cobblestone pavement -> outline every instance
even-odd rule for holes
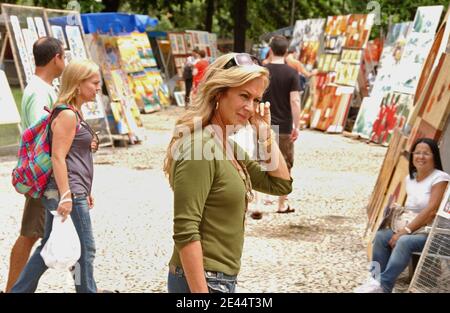
[[[274,205],[261,207],[264,216],[260,221],[247,218],[245,246],[237,292],[350,292],[366,278],[367,259],[366,244],[363,237],[367,219],[365,209],[387,148],[367,144],[338,135],[327,135],[320,132],[307,130],[302,132],[295,146],[294,191],[289,197],[290,204],[296,211],[291,214],[276,214]],[[167,266],[172,250],[172,195],[162,171],[162,162],[176,116],[180,113],[181,109],[171,109],[164,112],[143,116],[145,127],[143,144],[126,148],[103,148],[95,156],[95,176],[93,193],[96,199],[96,207],[92,210],[92,215],[97,251],[95,263],[95,276],[99,289],[117,289],[123,292],[166,292]],[[10,183],[10,173],[15,163],[15,157],[0,157],[0,289],[4,289],[9,265],[9,253],[19,231],[23,204],[23,197],[16,193]],[[42,276],[37,292],[73,292],[74,288],[67,273],[63,271],[49,270]]]

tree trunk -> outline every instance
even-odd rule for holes
[[[119,10],[120,4],[120,0],[102,0],[102,4],[104,5],[104,10],[103,8],[102,12],[116,12]]]
[[[212,32],[212,28],[213,18],[215,7],[215,0],[207,0],[206,5],[206,14],[205,27],[205,31],[210,32]]]
[[[234,24],[234,52],[245,52],[246,34],[246,30],[248,26],[247,23],[247,0],[234,0],[233,8]]]

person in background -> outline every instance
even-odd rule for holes
[[[51,108],[58,97],[52,84],[55,79],[59,78],[65,66],[63,44],[57,39],[50,37],[42,37],[33,44],[33,54],[36,67],[35,74],[30,80],[24,90],[21,105],[21,124],[22,130],[27,129],[47,114],[43,107]],[[32,248],[38,239],[43,237],[44,233],[44,227],[45,211],[41,203],[41,199],[34,199],[26,194],[20,233],[12,249],[10,257],[10,266],[6,288],[6,292],[9,292],[19,276],[28,260]]]
[[[287,54],[286,59],[286,64],[293,68],[294,69],[298,72],[300,80],[300,92],[302,93],[304,92],[306,88],[307,82],[312,76],[317,75],[318,71],[316,69],[311,71],[307,71],[303,65],[298,59],[297,52],[295,47],[290,47]]]
[[[289,169],[292,169],[294,161],[294,143],[297,139],[299,134],[300,100],[300,85],[298,72],[286,64],[285,58],[288,46],[288,40],[283,36],[277,35],[272,38],[270,42],[270,46],[272,54],[270,63],[264,66],[270,71],[270,83],[264,95],[263,100],[271,103],[270,107],[272,122],[272,126],[278,126],[278,129],[273,129],[279,132],[279,146]],[[295,211],[287,202],[287,195],[279,196],[277,213],[291,213]]]
[[[199,84],[203,77],[209,64],[208,60],[206,58],[206,54],[204,50],[195,50],[194,52],[197,57],[193,70],[193,88],[194,92],[196,92]]]
[[[408,265],[413,252],[422,252],[428,236],[424,228],[432,224],[445,192],[450,176],[443,171],[438,145],[434,140],[427,138],[421,138],[416,141],[412,147],[409,162],[409,174],[405,178],[406,192],[407,196],[405,208],[411,219],[403,228],[395,231],[389,228],[381,229],[377,231],[373,245],[372,258],[372,265],[370,276],[367,282],[355,289],[355,293],[389,293],[393,290],[396,280]]]
[[[193,99],[193,106],[177,122],[173,137],[168,147],[164,167],[174,194],[174,250],[169,264],[168,283],[168,291],[172,293],[205,293],[209,292],[230,293],[234,292],[240,267],[244,241],[245,217],[248,202],[252,200],[252,189],[274,195],[286,195],[292,191],[292,180],[285,162],[274,139],[270,126],[270,104],[260,102],[268,84],[269,74],[267,69],[254,63],[255,58],[247,54],[231,53],[218,58],[209,67],[199,87],[198,93]],[[236,129],[245,126],[249,121],[255,128],[258,141],[265,156],[261,157],[271,166],[264,169],[258,161],[250,159],[243,149],[229,139]],[[214,155],[204,155],[201,151],[210,152]]]
[[[74,278],[76,293],[97,293],[97,287],[94,278],[94,268],[95,246],[91,220],[90,211],[94,206],[94,200],[91,194],[94,170],[92,153],[93,147],[99,143],[95,133],[84,120],[81,109],[82,105],[95,100],[97,94],[101,89],[101,77],[98,65],[88,60],[79,60],[69,63],[62,74],[60,91],[59,96],[53,107],[56,112],[52,117],[49,135],[52,151],[51,156],[53,173],[42,198],[42,202],[46,210],[45,227],[44,237],[25,267],[11,291],[13,293],[31,293],[36,291],[40,278],[47,269],[46,265],[40,253],[48,239],[52,230],[54,214],[61,215],[63,223],[70,216],[79,237],[81,246],[81,255],[74,272]],[[72,109],[58,110],[59,105],[66,105]]]
[[[193,71],[195,59],[193,55],[192,55],[187,58],[183,68],[183,77],[185,84],[185,108],[187,109],[189,105],[190,99],[190,95],[193,83]]]

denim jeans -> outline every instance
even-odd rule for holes
[[[425,245],[427,238],[427,234],[420,234],[404,235],[399,238],[393,250],[388,244],[394,233],[391,229],[384,229],[378,231],[374,240],[372,261],[375,264],[379,265],[380,283],[385,292],[391,292],[399,275],[403,272],[408,265],[413,252],[421,252]],[[377,275],[377,268],[372,268],[371,272],[374,277]]]
[[[89,210],[88,203],[86,198],[74,198],[72,205],[71,218],[78,234],[81,246],[81,256],[73,271],[76,293],[97,293],[97,288],[93,274],[93,265],[95,254],[95,246]],[[30,293],[35,292],[40,278],[48,268],[45,264],[40,254],[41,251],[49,237],[52,229],[53,215],[49,212],[57,209],[59,201],[59,196],[57,187],[55,181],[51,179],[43,196],[42,202],[46,211],[44,236],[40,244],[32,255],[11,291],[13,293]]]
[[[207,282],[208,288],[209,293],[234,293],[235,291],[237,280],[237,276],[230,276],[220,272],[205,271],[205,277]],[[176,267],[174,271],[169,271],[168,278],[168,293],[191,293],[185,276],[182,268]]]

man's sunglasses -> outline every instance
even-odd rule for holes
[[[240,53],[238,54],[237,54],[224,65],[223,69],[228,69],[235,66],[246,66],[257,65],[261,66],[261,63],[258,58],[249,54],[245,53]]]

